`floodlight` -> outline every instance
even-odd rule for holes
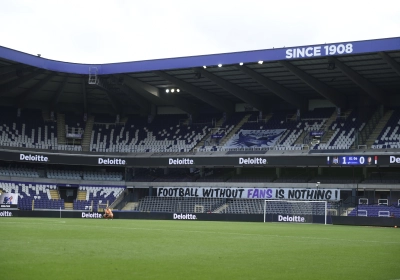
[[[243,62],[240,62],[239,65],[242,66],[243,64]]]
[[[204,66],[202,67],[205,69],[208,67]]]
[[[258,61],[258,64],[263,64],[263,61],[259,60],[261,61]]]
[[[222,67],[222,64],[218,64],[218,67]]]

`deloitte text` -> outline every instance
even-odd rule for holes
[[[88,213],[82,212],[82,218],[102,218],[102,215],[99,213]]]
[[[180,158],[172,159],[174,158],[169,158],[168,164],[171,165],[192,165],[194,164],[194,160],[189,158]]]
[[[43,162],[47,162],[49,161],[48,157],[41,155],[34,155],[28,154],[30,155],[20,154],[20,160],[26,161]]]
[[[173,219],[176,220],[176,219],[181,220],[195,220],[197,219],[196,215],[192,214],[178,214],[174,213],[173,215]]]
[[[390,156],[390,163],[400,163],[400,157]]]
[[[263,165],[268,164],[267,159],[263,158],[259,158],[255,157],[256,158],[239,158],[239,164],[248,165]]]
[[[305,218],[300,216],[288,216],[288,215],[286,216],[278,215],[278,221],[281,222],[296,222],[303,223],[305,222]]]
[[[114,159],[106,158],[98,158],[98,164],[101,165],[125,165],[126,163],[126,161],[122,159],[118,158],[112,158]]]
[[[13,216],[12,213],[13,212],[5,211],[0,211],[0,217],[12,217]]]

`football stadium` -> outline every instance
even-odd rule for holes
[[[52,60],[0,46],[0,233],[2,237],[2,278],[12,279],[400,279],[400,236],[397,228],[400,223],[400,38],[390,38],[163,59],[105,64],[81,64]],[[107,207],[114,215],[103,218]]]

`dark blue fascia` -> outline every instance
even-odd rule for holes
[[[150,71],[167,70],[207,66],[228,65],[242,63],[254,63],[261,60],[265,62],[272,61],[302,59],[331,56],[335,56],[400,50],[400,37],[392,38],[350,42],[326,44],[285,48],[261,50],[196,56],[164,59],[104,64],[82,64],[57,61],[35,56],[0,46],[0,58],[9,60],[36,67],[57,72],[77,74],[89,74],[89,67],[97,67],[97,72],[99,75],[142,72]]]

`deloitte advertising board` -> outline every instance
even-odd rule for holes
[[[325,217],[324,215],[306,215],[296,214],[292,215],[284,214],[267,214],[265,217],[265,222],[269,222],[290,223],[325,223]],[[330,216],[327,216],[327,221],[326,221],[328,224],[332,223],[331,218]]]
[[[308,155],[300,156],[229,156],[219,156],[215,157],[205,156],[175,157],[155,156],[149,157],[145,155],[131,156],[123,155],[119,156],[97,155],[90,153],[65,154],[57,152],[26,152],[22,153],[19,151],[0,151],[0,160],[18,162],[25,162],[51,164],[74,165],[103,166],[132,167],[201,167],[206,166],[210,167],[227,166],[255,167],[280,166],[322,166],[329,165],[326,160],[326,156],[312,156]]]
[[[230,154],[215,157],[209,156],[171,157],[153,155],[149,157],[145,155],[129,156],[125,154],[120,156],[95,155],[91,153],[65,154],[46,151],[41,153],[35,152],[22,153],[19,151],[0,151],[0,160],[10,161],[52,164],[75,165],[104,166],[131,167],[224,167],[260,167],[291,166],[295,167],[302,166],[339,166],[358,165],[362,166],[391,165],[400,165],[400,157],[391,155],[379,156],[374,155],[352,156],[347,156],[339,155],[331,156],[313,155],[307,154],[292,156],[267,156],[263,155],[257,156],[234,156]],[[356,158],[363,159],[362,163],[349,160]],[[335,161],[336,158],[346,158],[345,165],[342,160]],[[371,163],[367,160],[364,161],[364,157],[374,159]]]
[[[207,188],[191,187],[161,187],[157,189],[157,196],[162,197],[191,197],[214,198],[224,198],[247,199],[270,199],[293,200],[319,200],[336,201],[340,200],[340,189],[302,189],[298,188],[294,189],[288,188],[221,188],[211,187]]]

